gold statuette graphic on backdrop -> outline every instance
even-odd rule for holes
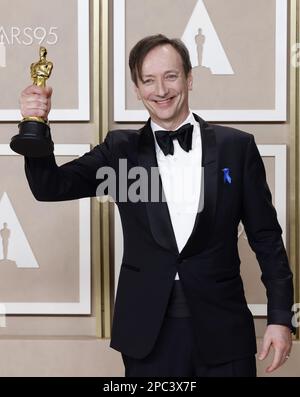
[[[50,155],[54,151],[54,146],[51,137],[48,121],[36,116],[37,117],[25,117],[19,124],[19,134],[13,137],[10,144],[11,149],[17,153],[29,157],[42,157]],[[47,51],[45,47],[40,47],[39,53],[40,57],[39,61],[32,63],[30,68],[33,84],[39,87],[46,87],[46,81],[51,75],[53,67],[53,63],[47,60]]]

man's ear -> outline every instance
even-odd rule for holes
[[[137,96],[137,99],[140,100],[142,99],[140,93],[139,89],[135,83],[134,86],[134,90]]]

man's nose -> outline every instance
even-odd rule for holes
[[[156,94],[161,97],[165,97],[168,93],[168,88],[165,83],[163,79],[159,79],[157,82],[156,87]]]

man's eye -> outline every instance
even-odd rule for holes
[[[148,85],[153,83],[153,79],[147,79],[142,82],[147,85]]]
[[[166,76],[167,80],[176,80],[177,79],[177,75],[175,74],[171,74]]]

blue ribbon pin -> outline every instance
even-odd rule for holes
[[[232,183],[232,179],[230,175],[230,169],[228,168],[226,168],[222,170],[224,174],[224,181],[225,185],[226,183],[230,184]]]

